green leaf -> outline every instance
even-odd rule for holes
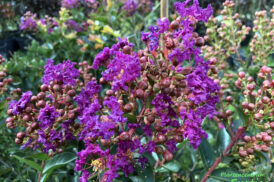
[[[198,148],[199,151],[202,159],[203,163],[207,169],[213,164],[215,158],[214,156],[214,152],[211,146],[207,140],[203,138],[202,137],[202,141]]]
[[[138,176],[131,176],[129,177],[132,182],[144,182],[143,178]]]
[[[23,158],[16,155],[12,155],[12,157],[13,157],[24,163],[40,172],[42,171],[42,169],[40,165],[33,161],[26,159]]]
[[[38,154],[33,154],[27,157],[30,158],[28,157],[41,160],[46,160],[48,158],[47,154],[41,153],[36,153]]]
[[[162,166],[167,169],[168,169],[168,170],[173,172],[176,173],[178,172],[181,166],[179,162],[177,161],[174,161],[167,163]]]
[[[223,129],[219,130],[217,137],[217,144],[219,153],[222,153],[229,144],[231,140],[231,139],[228,133],[224,127]],[[229,125],[228,127],[230,127]]]
[[[126,117],[128,122],[131,123],[137,123],[137,119],[135,115],[129,114],[124,114],[124,117]]]
[[[145,182],[154,182],[155,180],[154,172],[153,169],[151,165],[147,166],[144,170],[144,176]]]
[[[77,157],[75,153],[65,152],[55,156],[46,162],[45,167],[44,165],[43,173],[45,173],[49,170],[54,168],[54,169],[66,164],[70,162],[75,160]]]
[[[48,178],[48,176],[49,178],[52,173],[54,169],[53,167],[52,169],[48,170],[42,177],[40,182],[46,182],[46,181]]]

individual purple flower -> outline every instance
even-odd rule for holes
[[[154,51],[158,48],[159,44],[159,27],[157,26],[150,26],[149,28],[150,32],[146,33],[142,33],[142,39],[149,47],[150,51]]]
[[[89,81],[86,86],[84,90],[83,87],[81,91],[74,99],[77,103],[81,110],[82,110],[89,106],[90,102],[90,101],[93,97],[95,94],[99,93],[102,87],[100,86],[102,85],[98,85],[96,81]]]
[[[29,138],[26,143],[21,146],[20,149],[23,150],[31,144],[31,138]]]
[[[162,126],[167,126],[171,124],[171,119],[172,117],[176,117],[176,113],[172,107],[173,103],[174,104],[169,96],[165,94],[159,94],[153,99],[152,104],[153,105],[154,105],[160,118],[161,118],[161,122]]]
[[[62,0],[62,7],[69,9],[78,7],[80,3],[80,1],[78,0]]]
[[[182,110],[180,113],[181,119],[185,120],[184,123],[185,128],[184,137],[188,139],[190,143],[193,147],[195,149],[200,145],[202,138],[202,137],[207,138],[208,135],[207,134],[202,128],[202,122],[203,120],[191,109],[188,110],[190,111]]]
[[[134,1],[136,0],[127,0],[124,4],[123,9],[131,15],[133,15],[133,14],[136,10],[138,6],[138,4]]]
[[[117,51],[114,58],[107,67],[108,69],[102,73],[102,75],[106,80],[110,81],[114,81],[112,87],[113,91],[116,91],[121,88],[122,89],[127,90],[128,88],[126,84],[126,83],[134,80],[139,77],[141,73],[141,69],[137,54],[133,55],[127,55],[120,51]]]
[[[93,65],[92,65],[94,69],[99,69],[99,66],[102,65],[107,65],[110,58],[111,58],[112,52],[110,48],[109,47],[105,47],[99,54],[97,54],[94,60]]]
[[[40,130],[37,131],[38,135],[38,143],[42,144],[44,147],[43,152],[46,153],[50,151],[48,150],[51,150],[56,151],[56,147],[51,141],[47,140],[47,134],[44,132],[46,131]]]
[[[69,19],[66,23],[66,25],[70,28],[74,29],[75,31],[80,32],[83,30],[81,26],[79,26],[77,22],[73,20]]]
[[[107,106],[107,107],[111,109],[111,112],[109,116],[108,117],[108,118],[113,121],[111,122],[118,123],[123,123],[127,121],[127,118],[123,117],[123,113],[124,114],[120,107],[121,107],[116,97],[115,96],[111,96],[104,100],[103,104]]]
[[[34,17],[24,18],[26,17],[21,17],[21,22],[20,29],[23,30],[29,30],[29,31],[33,30],[37,27],[37,23],[36,22],[33,18]]]
[[[53,64],[54,61],[50,59],[48,59],[46,64],[44,67],[44,75],[42,79],[42,82],[47,85],[49,85],[51,81],[55,81],[60,82],[64,85],[70,84],[71,85],[75,85],[76,81],[76,80],[74,79],[79,77],[79,70],[73,67],[77,64],[69,60],[65,61],[56,65]]]
[[[173,153],[179,149],[176,147],[176,141],[173,139],[169,139],[171,140],[168,140],[165,144],[168,150],[172,153]]]
[[[52,126],[54,123],[56,119],[59,115],[59,113],[55,111],[55,110],[54,106],[50,107],[49,105],[46,105],[45,108],[41,109],[38,117],[38,121],[40,121],[40,124],[39,124],[42,129],[45,129]]]
[[[170,23],[168,19],[166,18],[162,18],[164,19],[158,19],[157,23],[160,28],[159,33],[163,33],[167,31],[169,28]]]
[[[207,76],[207,70],[206,66],[200,65],[196,67],[196,68],[191,74],[187,75],[186,79],[188,83],[188,88],[192,89],[193,97],[189,98],[196,104],[205,103],[207,103],[210,104],[206,101],[211,101],[211,105],[215,107],[215,105],[218,101],[218,92],[220,88],[219,87],[212,79]]]
[[[146,164],[148,163],[148,159],[145,157],[140,157],[138,160],[138,161],[141,165],[142,169],[144,169]]]
[[[146,147],[146,151],[150,154],[152,154],[152,153],[154,150],[156,146],[155,142],[153,141],[149,141]]]
[[[145,125],[143,128],[145,134],[149,137],[153,136],[152,135],[152,131],[150,127],[150,125]]]
[[[26,91],[28,92],[23,93],[21,98],[17,101],[13,100],[9,103],[9,109],[12,109],[12,113],[15,115],[16,115],[23,112],[23,111],[26,107],[29,102],[30,104],[32,93],[31,91]]]
[[[205,9],[202,9],[199,5],[199,1],[197,0],[193,0],[193,5],[186,7],[187,5],[191,0],[187,0],[183,2],[176,2],[174,5],[176,9],[176,11],[181,15],[179,16],[185,17],[189,15],[190,15],[196,18],[197,20],[207,22],[207,21],[212,14],[213,13],[213,9],[212,9],[211,5],[207,5],[209,6]]]

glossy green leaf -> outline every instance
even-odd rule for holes
[[[200,154],[202,159],[203,163],[207,169],[213,164],[215,159],[214,154],[214,152],[211,146],[207,140],[203,138],[201,143],[198,148]]]
[[[12,157],[13,157],[24,163],[40,172],[42,171],[42,170],[41,166],[37,163],[33,161],[26,159],[23,158],[16,155],[12,155]]]
[[[220,129],[217,136],[217,144],[219,153],[222,153],[229,144],[231,140],[231,139],[228,133],[225,128],[221,129]]]
[[[170,162],[163,165],[165,166],[162,166],[172,172],[177,173],[180,169],[181,166],[179,162],[177,161],[172,161]]]
[[[75,160],[77,157],[75,153],[65,152],[55,156],[46,162],[45,167],[44,165],[43,173],[45,173],[49,170],[53,168],[54,168],[54,169],[66,164]]]
[[[144,182],[144,179],[142,177],[138,176],[131,176],[129,177],[132,182]]]

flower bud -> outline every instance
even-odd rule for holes
[[[173,159],[173,155],[170,151],[166,150],[165,150],[163,154],[163,159],[164,157],[165,161],[171,161]]]
[[[245,73],[243,72],[239,72],[238,75],[241,79],[245,78]]]
[[[249,154],[253,154],[254,152],[255,151],[251,148],[247,148],[247,153]]]
[[[170,27],[172,30],[177,30],[179,27],[179,22],[176,20],[175,20],[171,22]]]
[[[23,140],[22,142],[22,139],[16,138],[15,141],[15,143],[19,145],[22,144]]]
[[[162,154],[164,150],[163,149],[162,147],[158,146],[155,147],[155,152],[158,154]]]
[[[42,89],[40,90],[44,92],[48,91],[49,88],[48,87],[46,84],[42,84],[44,85],[41,85],[40,89]]]
[[[30,127],[33,129],[31,130],[35,130],[39,128],[39,124],[37,122],[33,122]]]
[[[131,52],[131,47],[127,45],[123,47],[123,53],[126,54],[130,54]]]
[[[239,150],[239,154],[241,157],[245,157],[249,154],[246,153],[248,152],[244,150]]]
[[[132,104],[128,103],[130,104],[126,104],[124,107],[124,110],[127,112],[131,112],[133,108]]]
[[[232,96],[227,96],[226,99],[227,102],[232,102],[233,99]]]
[[[251,141],[251,137],[246,135],[245,137],[244,135],[244,141],[246,142],[250,142]]]
[[[129,136],[128,132],[123,132],[119,135],[119,139],[122,141],[128,141],[130,138],[130,134]]]
[[[195,44],[198,48],[199,47],[203,46],[205,42],[203,38],[202,37],[198,37],[196,40]]]
[[[25,133],[23,132],[18,132],[16,136],[17,138],[22,139],[25,137]]]
[[[168,88],[170,86],[171,82],[169,78],[166,78],[161,81],[161,86],[164,88]]]
[[[40,108],[44,108],[46,104],[44,100],[39,100],[36,104],[36,106]]]
[[[143,98],[144,96],[144,91],[141,89],[137,89],[136,92],[136,97],[139,98]]]
[[[261,113],[257,113],[254,115],[254,119],[257,121],[260,121],[262,118],[262,114]]]

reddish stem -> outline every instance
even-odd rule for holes
[[[204,176],[201,181],[202,182],[206,182],[207,179],[217,166],[218,166],[222,159],[222,156],[227,156],[228,154],[228,152],[234,145],[239,139],[245,131],[246,131],[247,127],[244,127],[240,128],[237,132],[235,136],[223,152],[216,160],[214,163]]]

